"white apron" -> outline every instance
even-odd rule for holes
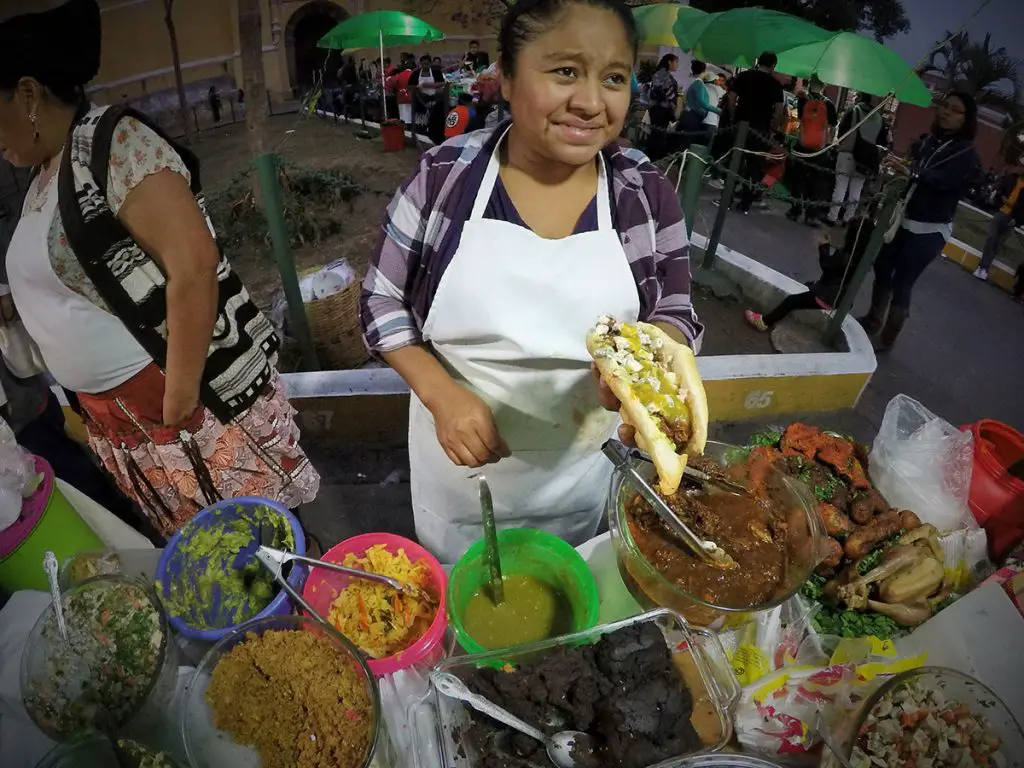
[[[491,408],[499,432],[509,445],[511,456],[477,470],[454,465],[438,442],[432,415],[413,393],[410,405],[409,445],[412,501],[418,539],[444,563],[453,563],[483,534],[476,485],[469,477],[482,471],[489,480],[499,528],[531,527],[550,531],[577,545],[595,535],[604,506],[612,466],[599,449],[618,427],[619,416],[600,407],[584,337],[601,314],[636,322],[639,312],[638,288],[611,220],[609,188],[604,161],[600,159],[597,199],[598,230],[555,240],[543,239],[524,226],[482,217],[499,173],[498,148],[495,148],[456,252],[441,279],[422,333],[453,377],[479,395]]]

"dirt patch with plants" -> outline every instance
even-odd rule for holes
[[[359,138],[359,125],[338,123],[310,116],[287,115],[270,118],[267,128],[267,151],[278,155],[282,200],[296,268],[300,274],[345,257],[359,276],[364,275],[372,257],[387,205],[401,181],[416,168],[421,152],[412,146],[401,152],[385,153],[379,137]],[[215,226],[230,261],[257,302],[264,310],[270,307],[282,283],[272,256],[270,236],[262,212],[254,200],[249,172],[251,164],[244,123],[205,132],[189,142],[200,160],[204,187]]]

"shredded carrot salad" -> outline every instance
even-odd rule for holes
[[[360,579],[353,579],[334,599],[329,610],[328,619],[332,625],[370,656],[377,658],[394,655],[404,650],[421,638],[433,621],[437,607],[404,592],[400,592],[387,585]],[[370,547],[362,558],[352,554],[346,556],[343,565],[386,576],[428,591],[431,585],[429,568],[425,562],[412,563],[403,548],[392,554],[384,544]]]

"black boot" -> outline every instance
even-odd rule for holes
[[[868,336],[873,336],[879,332],[885,323],[887,313],[892,295],[892,290],[880,288],[877,284],[873,286],[870,310],[868,314],[858,319]]]
[[[907,308],[894,305],[890,308],[885,325],[880,335],[878,342],[874,347],[876,352],[887,352],[892,349],[909,315],[909,311]]]

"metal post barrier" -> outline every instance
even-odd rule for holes
[[[872,268],[876,259],[884,245],[884,238],[892,220],[900,195],[904,188],[902,184],[890,183],[885,190],[880,210],[877,216],[874,228],[865,253],[851,276],[823,333],[823,342],[829,346],[834,346],[836,341],[841,335],[842,324],[852,308],[862,284]]]
[[[272,241],[272,252],[280,274],[289,312],[290,331],[299,344],[305,369],[312,372],[320,369],[302,298],[294,262],[290,248],[290,241],[284,217],[280,187],[278,182],[276,157],[270,153],[257,156],[256,163],[262,194],[263,209]]]
[[[728,212],[733,200],[743,154],[742,149],[745,145],[749,131],[749,122],[738,122],[734,148],[730,156],[725,185],[723,189],[718,212],[709,238],[701,268],[708,269],[712,266],[717,254],[717,250]]]
[[[710,158],[710,149],[704,145],[696,144],[689,147],[685,155],[685,166],[683,170],[685,174],[685,179],[681,201],[688,236],[692,235],[694,224],[699,208],[699,202],[702,180]]]

